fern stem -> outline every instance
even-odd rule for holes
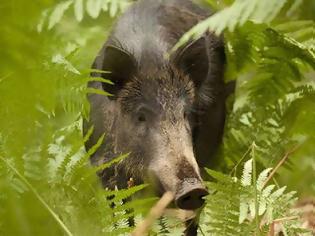
[[[259,223],[258,200],[257,183],[257,177],[256,162],[255,151],[256,145],[254,141],[252,144],[252,148],[251,152],[253,163],[252,161],[253,169],[253,182],[255,198],[255,223],[256,227],[255,228],[255,235],[258,236],[260,234]]]
[[[37,191],[27,179],[13,166],[4,158],[0,156],[0,159],[17,175],[28,187],[33,193],[36,197],[43,205],[57,222],[60,226],[66,233],[69,236],[73,236],[73,235],[67,227],[59,217],[53,210],[45,201],[40,195]]]
[[[205,236],[205,234],[200,226],[201,225],[198,226],[200,233],[204,236]]]
[[[252,149],[252,145],[250,145],[246,151],[236,165],[234,166],[229,175],[231,176],[233,173],[234,171],[234,175],[235,177],[237,173],[237,169],[238,167],[243,161],[251,150]]]
[[[285,162],[291,154],[295,152],[300,146],[300,144],[297,145],[292,148],[292,149],[285,153],[285,155],[283,157],[272,171],[268,177],[265,181],[263,185],[264,188],[270,180],[271,179],[272,179],[275,174],[278,170]]]

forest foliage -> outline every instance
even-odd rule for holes
[[[82,134],[82,118],[88,118],[89,105],[86,100],[86,93],[108,94],[104,91],[89,90],[86,85],[90,78],[90,65],[105,40],[116,17],[134,2],[126,0],[49,0],[33,1],[22,0],[18,1],[1,1],[0,6],[1,23],[0,38],[0,184],[0,235],[123,235],[131,232],[133,228],[128,226],[128,217],[135,216],[136,223],[141,221],[157,198],[137,198],[123,205],[125,200],[147,186],[137,186],[124,190],[103,190],[95,173],[102,168],[108,167],[111,163],[98,167],[91,167],[88,160],[101,143],[102,138],[89,150],[84,150],[84,143],[92,132],[92,128],[84,138]],[[312,235],[301,227],[303,223],[294,207],[298,200],[315,195],[315,46],[315,2],[310,0],[220,0],[203,0],[198,3],[218,11],[213,16],[198,24],[183,36],[174,49],[192,38],[197,38],[208,30],[224,34],[228,62],[225,75],[225,81],[237,80],[236,94],[229,98],[227,105],[229,111],[223,143],[217,156],[212,159],[213,169],[208,171],[209,179],[206,183],[211,192],[200,216],[199,235],[265,235],[277,224],[285,235]],[[183,225],[178,219],[163,217],[151,229],[151,235],[182,235]],[[116,158],[116,162],[128,158],[127,154]],[[279,168],[274,168],[285,159]]]

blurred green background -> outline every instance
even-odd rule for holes
[[[90,67],[98,51],[104,42],[116,17],[127,8],[133,1],[121,0],[12,0],[0,2],[0,198],[0,235],[62,235],[70,232],[74,235],[109,235],[111,225],[124,217],[112,219],[111,210],[105,200],[110,193],[102,190],[94,172],[89,165],[81,130],[82,118],[88,118],[89,107],[86,98],[86,84],[89,79]],[[225,30],[228,63],[225,81],[237,79],[236,94],[229,99],[229,115],[223,144],[217,156],[212,160],[213,168],[228,174],[237,163],[243,162],[250,157],[244,155],[254,140],[257,146],[258,168],[274,167],[283,156],[294,147],[299,146],[277,173],[274,179],[278,185],[287,185],[289,189],[297,191],[300,197],[315,196],[315,72],[315,41],[314,37],[315,1],[311,0],[284,1],[280,10],[268,20],[261,18],[253,23],[240,22],[237,13],[231,22],[236,26]],[[220,1],[197,1],[205,6],[220,10],[233,4],[232,0]],[[154,199],[149,199],[140,203],[139,212],[148,210]],[[129,231],[125,221],[121,221],[121,229],[114,235]],[[118,194],[118,200],[131,195],[135,190]],[[226,23],[225,28],[229,27],[225,16],[221,16],[220,20]],[[260,16],[268,4],[259,8]],[[244,9],[237,9],[241,16]]]

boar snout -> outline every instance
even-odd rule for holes
[[[175,198],[175,202],[178,207],[182,209],[192,210],[200,208],[204,203],[204,197],[209,194],[207,190],[202,184],[199,179],[195,178],[187,178],[182,182],[178,190],[177,191]]]
[[[164,193],[165,191],[169,191],[173,193],[175,197],[174,201],[177,207],[182,209],[191,210],[197,209],[201,207],[205,202],[204,197],[209,194],[207,190],[203,184],[199,174],[191,173],[186,169],[186,171],[181,171],[179,172],[187,174],[181,178],[177,175],[173,174],[177,173],[172,170],[171,166],[162,165],[160,169],[158,165],[154,165],[155,168],[150,168],[151,176],[150,174],[151,183],[154,183],[155,189],[160,193],[159,195]]]

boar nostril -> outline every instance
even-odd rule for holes
[[[204,201],[203,196],[204,198],[207,194],[208,196],[208,191],[204,188],[194,188],[177,197],[176,202],[177,206],[182,209],[187,209],[191,210],[199,208],[204,204]]]
[[[190,194],[189,196],[183,198],[182,201],[186,202],[190,200],[191,198]]]

